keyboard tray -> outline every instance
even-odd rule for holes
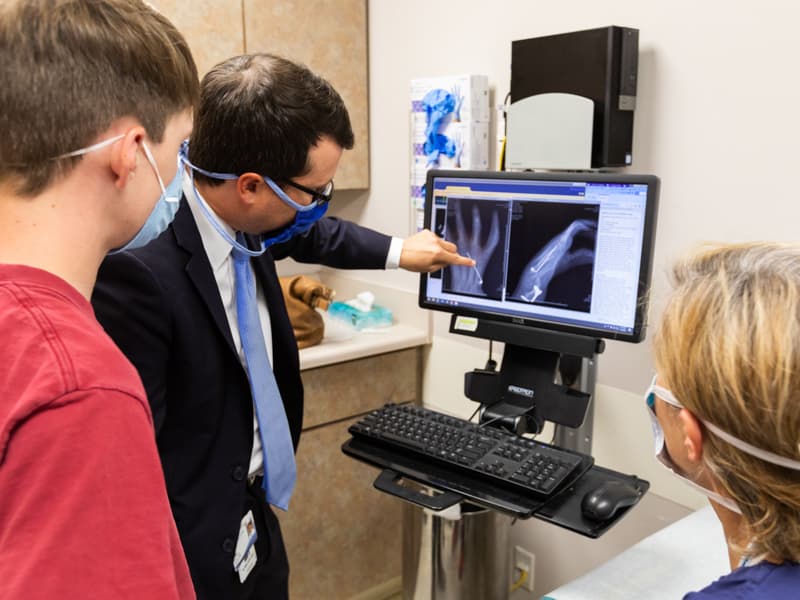
[[[609,480],[621,480],[633,484],[644,494],[649,488],[650,482],[594,465],[584,475],[545,502],[487,482],[471,475],[413,454],[403,452],[363,439],[351,438],[343,444],[342,451],[347,455],[375,467],[392,470],[411,480],[434,489],[458,494],[471,503],[521,519],[536,518],[563,527],[590,538],[597,538],[619,521],[632,507],[620,510],[612,520],[599,523],[587,520],[581,514],[580,503],[584,494]]]
[[[505,513],[518,518],[527,518],[544,505],[542,501],[519,494],[512,490],[486,481],[448,466],[411,453],[399,451],[363,438],[352,438],[343,444],[342,451],[347,455],[377,467],[394,470],[402,476],[434,489],[458,494],[473,504]]]

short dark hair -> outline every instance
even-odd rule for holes
[[[3,79],[0,91],[0,181],[10,180],[20,194],[32,196],[41,192],[58,175],[65,175],[81,158],[52,159],[88,145],[118,118],[132,116],[138,119],[155,142],[161,142],[168,118],[184,109],[194,107],[200,92],[197,70],[186,41],[170,21],[141,0],[13,0],[0,7],[0,69]]]
[[[253,172],[266,175],[278,182],[304,175],[308,170],[308,152],[323,136],[328,136],[344,149],[351,149],[354,143],[354,137],[347,109],[341,97],[330,84],[305,66],[271,54],[253,54],[233,57],[217,65],[206,74],[201,83],[200,102],[195,114],[189,153],[189,160],[199,167],[212,172],[238,174]],[[196,173],[198,179],[212,185],[223,183]]]

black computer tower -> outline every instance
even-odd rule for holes
[[[510,91],[511,105],[529,97],[551,93],[569,94],[587,98],[594,103],[593,130],[591,134],[591,168],[626,166],[632,163],[633,122],[637,83],[638,57],[638,29],[616,26],[513,41]],[[515,134],[522,136],[523,132],[507,131],[508,143],[513,144]],[[534,168],[540,165],[515,164],[511,167]],[[524,163],[526,158],[520,155],[515,162]]]

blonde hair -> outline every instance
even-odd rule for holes
[[[800,462],[800,248],[799,244],[750,243],[703,248],[674,266],[673,276],[676,289],[664,312],[654,343],[656,366],[675,395],[689,411],[751,445]],[[750,538],[749,555],[768,555],[777,559],[800,561],[800,471],[777,466],[745,453],[704,430],[703,460],[724,492],[741,508]]]

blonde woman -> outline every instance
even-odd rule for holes
[[[769,599],[800,598],[800,377],[800,245],[758,243],[705,248],[674,267],[675,290],[665,310],[654,344],[657,375],[646,395],[656,437],[656,455],[670,470],[707,495],[721,523],[728,544],[731,571],[699,592],[688,593],[684,598],[693,600],[725,598]]]

